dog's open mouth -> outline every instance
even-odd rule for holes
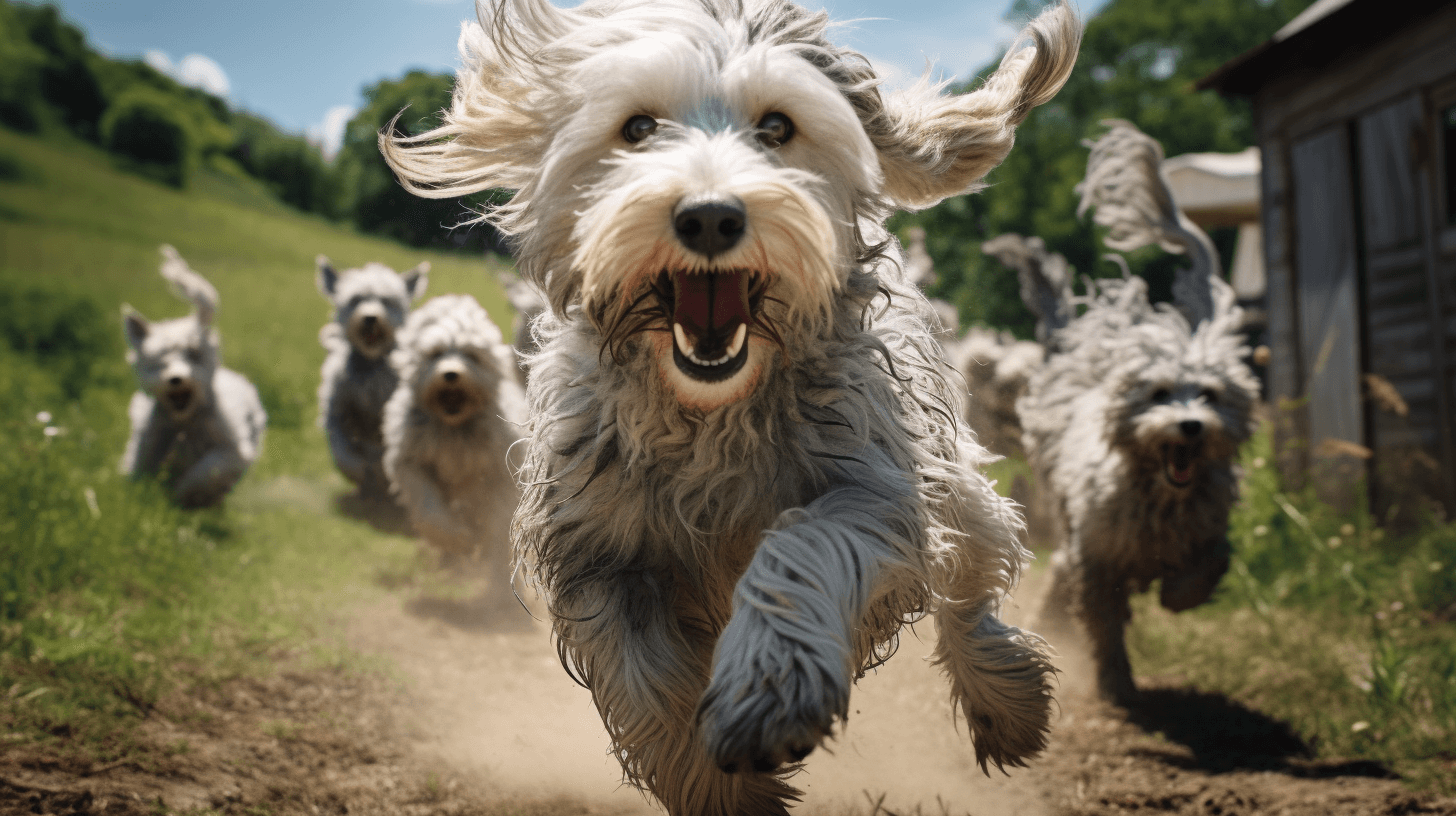
[[[166,401],[174,413],[179,414],[185,413],[191,405],[194,395],[192,389],[184,387],[168,391],[165,397]]]
[[[1164,475],[1168,482],[1175,487],[1185,487],[1191,483],[1194,477],[1194,466],[1202,446],[1198,443],[1169,443],[1164,445]]]
[[[466,409],[470,402],[470,397],[463,389],[455,387],[445,387],[438,390],[433,400],[445,416],[452,418],[459,417]]]
[[[761,276],[743,269],[713,272],[664,272],[657,286],[660,295],[671,294],[670,308],[675,364],[686,375],[702,382],[718,382],[729,379],[742,370],[749,356],[748,332],[755,322],[754,308],[762,296]]]

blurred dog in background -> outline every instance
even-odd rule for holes
[[[514,376],[514,353],[483,308],[471,296],[447,295],[432,299],[409,316],[399,333],[398,347],[389,358],[398,375],[398,386],[384,408],[384,470],[417,532],[450,560],[473,559],[484,563],[493,601],[512,600],[508,529],[519,495],[508,456],[524,418],[524,396]]]
[[[1033,377],[1019,406],[1030,462],[1059,512],[1060,546],[1052,560],[1052,582],[1037,626],[1050,635],[1084,630],[1097,668],[1097,688],[1104,698],[1126,705],[1136,694],[1124,641],[1130,595],[1161,579],[1160,603],[1176,612],[1208,600],[1229,563],[1228,516],[1238,488],[1233,458],[1253,429],[1252,409],[1258,394],[1258,383],[1244,361],[1249,352],[1239,332],[1242,320],[1232,288],[1218,276],[1217,254],[1207,236],[1179,212],[1160,170],[1162,147],[1127,122],[1110,122],[1111,130],[1093,145],[1079,213],[1095,207],[1097,224],[1111,228],[1106,245],[1123,253],[1154,242],[1190,256],[1192,264],[1177,273],[1173,304],[1150,305],[1145,281],[1138,277],[1088,282],[1091,292],[1079,301],[1061,281],[1043,280],[1022,288],[1029,305],[1052,304],[1051,358]]]
[[[127,358],[140,380],[141,389],[134,394],[128,407],[132,431],[120,467],[132,477],[161,476],[177,503],[187,508],[218,504],[260,454],[267,418],[255,388],[244,376],[220,364],[220,335],[212,325],[218,305],[217,289],[192,269],[172,246],[163,245],[161,272],[178,296],[194,306],[190,316],[153,323],[128,306],[123,306],[123,325],[129,348]]]
[[[335,319],[320,330],[320,341],[328,353],[322,368],[318,394],[320,426],[325,430],[332,458],[342,474],[358,487],[359,499],[368,505],[392,502],[382,462],[384,448],[381,427],[384,405],[395,391],[399,380],[387,357],[396,345],[396,334],[408,314],[412,303],[422,296],[428,284],[428,261],[400,275],[378,262],[338,273],[326,256],[318,256],[316,278],[319,291],[333,306]]]

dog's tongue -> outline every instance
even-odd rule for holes
[[[739,323],[752,325],[752,319],[746,296],[745,276],[741,272],[731,271],[708,274],[678,271],[674,273],[675,297],[673,321],[698,338],[708,335],[722,335],[734,330]]]
[[[1177,483],[1182,484],[1188,482],[1192,477],[1192,466],[1193,450],[1191,445],[1175,444],[1171,448],[1167,466],[1170,478]]]

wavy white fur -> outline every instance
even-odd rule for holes
[[[1060,546],[1053,558],[1052,582],[1038,623],[1049,631],[1083,629],[1096,662],[1098,691],[1107,699],[1126,704],[1137,695],[1124,642],[1129,596],[1161,578],[1160,601],[1175,612],[1206,602],[1228,565],[1227,517],[1238,487],[1233,457],[1253,430],[1252,410],[1259,386],[1244,361],[1249,352],[1239,332],[1242,316],[1231,288],[1215,275],[1217,255],[1200,262],[1202,282],[1183,272],[1174,295],[1193,296],[1173,304],[1150,305],[1145,282],[1139,278],[1091,282],[1087,299],[1072,299],[1065,289],[1057,313],[1071,315],[1079,304],[1087,310],[1049,337],[1054,353],[1030,382],[1027,395],[1018,403],[1029,460],[1059,512]],[[1116,226],[1109,244],[1127,250],[1156,239],[1166,246],[1212,252],[1205,239],[1180,237],[1198,229],[1176,212],[1176,205],[1149,156],[1162,154],[1153,141],[1122,122],[1093,148],[1083,204],[1112,209],[1099,223]],[[1109,178],[1105,162],[1120,167],[1118,185],[1097,185],[1093,180]],[[1184,314],[1205,314],[1194,327]]]
[[[177,503],[188,508],[219,504],[260,453],[267,417],[255,388],[244,376],[220,365],[220,335],[212,325],[219,301],[216,289],[190,267],[172,246],[163,245],[161,273],[179,296],[193,305],[193,313],[185,317],[153,323],[128,306],[123,306],[123,325],[129,347],[127,357],[142,384],[129,403],[131,434],[119,469],[134,477],[161,477]]]
[[[517,191],[509,204],[487,216],[514,237],[521,274],[545,293],[551,308],[533,324],[542,350],[529,360],[530,436],[514,533],[517,558],[549,599],[563,664],[592,692],[628,781],[650,792],[673,814],[774,814],[794,796],[784,776],[845,718],[853,679],[890,654],[906,620],[933,613],[940,631],[937,654],[984,766],[1019,765],[1046,743],[1050,669],[1040,639],[1000,623],[996,615],[1028,555],[1016,540],[1021,520],[978,470],[990,457],[958,423],[962,401],[930,330],[931,308],[886,251],[893,241],[879,225],[893,207],[919,207],[971,189],[1011,148],[1015,125],[1066,81],[1080,32],[1068,7],[1050,10],[1027,30],[1033,47],[1013,51],[981,90],[954,98],[924,84],[905,94],[882,95],[868,61],[826,40],[827,17],[778,0],[591,0],[565,11],[540,0],[500,0],[461,34],[463,64],[443,127],[415,138],[382,138],[381,149],[408,188],[435,197],[504,186]],[[699,199],[741,214],[732,241],[712,251],[691,244],[678,216]],[[706,291],[706,334],[683,330],[695,291]],[[723,369],[690,361],[727,347]],[[728,323],[713,323],[724,301],[738,309]]]
[[[435,297],[410,314],[398,334],[398,346],[389,357],[400,383],[383,409],[384,469],[414,528],[426,541],[448,554],[483,561],[492,584],[492,600],[510,600],[509,523],[519,496],[509,450],[519,439],[526,401],[513,374],[515,355],[498,328],[475,299],[464,294]]]

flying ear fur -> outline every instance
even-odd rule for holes
[[[402,274],[403,279],[412,302],[417,301],[422,297],[428,284],[428,276],[431,266],[430,262],[424,260],[414,268]]]
[[[409,192],[425,198],[451,198],[492,189],[518,190],[528,185],[549,141],[550,100],[567,96],[555,91],[571,54],[555,54],[547,46],[561,38],[579,23],[572,12],[554,7],[548,0],[498,0],[493,6],[480,2],[477,14],[479,22],[464,24],[459,41],[461,61],[452,102],[439,127],[414,136],[396,133],[397,116],[379,135],[379,150]]]
[[[984,176],[1007,156],[1014,141],[1015,129],[1035,107],[1049,101],[1065,83],[1075,64],[1081,37],[1080,21],[1065,0],[1036,17],[1022,32],[997,69],[977,90],[958,96],[941,96],[941,88],[924,79],[908,90],[887,94],[880,113],[866,118],[866,130],[879,152],[886,196],[899,208],[913,210],[927,208],[950,196],[973,191]],[[1018,49],[1018,45],[1029,40],[1032,46]]]
[[[332,298],[338,282],[338,274],[327,257],[321,254],[316,257],[317,272],[316,277],[316,284],[321,294],[328,298]]]

